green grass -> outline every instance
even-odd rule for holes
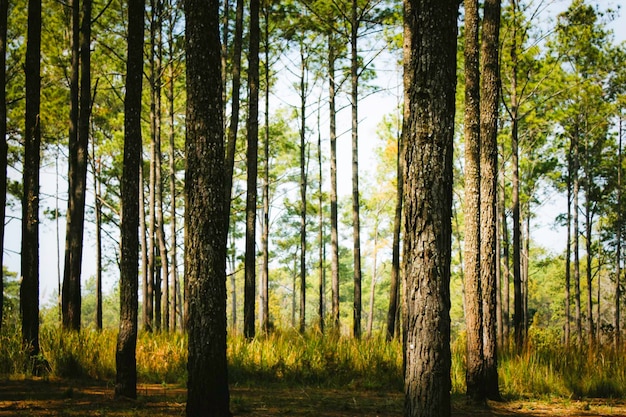
[[[383,389],[402,390],[402,361],[401,344],[397,341],[388,343],[381,337],[359,340],[333,335],[322,335],[313,331],[302,335],[294,331],[277,331],[269,335],[261,335],[249,342],[242,337],[228,336],[229,379],[232,384],[248,386],[275,383],[287,386],[312,386],[328,388]],[[557,332],[533,331],[529,334],[529,345],[521,352],[503,352],[499,359],[499,374],[501,391],[505,398],[514,399],[551,397],[570,398],[626,398],[626,353],[615,351],[608,347],[563,347]],[[113,330],[96,331],[88,328],[79,333],[65,332],[45,324],[41,329],[40,343],[43,356],[47,362],[51,376],[63,378],[77,378],[113,381],[115,377],[115,352],[117,332]],[[138,378],[140,383],[176,384],[184,385],[186,381],[187,338],[181,333],[150,333],[140,332],[137,343]],[[6,326],[0,336],[0,377],[28,377],[29,359],[21,343],[17,327]],[[461,336],[452,345],[452,364],[451,375],[453,394],[463,394],[465,390],[465,341]]]

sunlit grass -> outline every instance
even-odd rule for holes
[[[245,386],[275,383],[290,386],[315,386],[329,388],[381,389],[402,390],[402,354],[400,341],[386,342],[383,337],[364,338],[360,340],[334,335],[322,335],[314,330],[303,334],[293,331],[276,331],[268,335],[260,335],[249,341],[242,337],[229,335],[228,342],[229,379],[232,384]],[[500,389],[505,398],[514,399],[553,397],[568,398],[624,398],[626,394],[626,354],[607,347],[566,347],[561,344],[558,333],[545,331],[530,331],[528,347],[520,352],[501,352],[499,359],[499,373]],[[117,331],[85,329],[79,333],[63,331],[56,327],[43,325],[40,340],[42,356],[47,361],[51,377],[95,379],[111,382],[115,379],[115,354]],[[181,333],[152,333],[140,332],[137,343],[137,365],[139,382],[185,385],[187,377],[187,336]],[[17,326],[5,326],[0,337],[0,377],[28,377],[28,357],[22,345]],[[461,335],[451,346],[452,358],[451,380],[453,394],[463,394],[465,390],[465,340]]]

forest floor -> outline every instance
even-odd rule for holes
[[[19,380],[0,380],[0,416],[134,416],[138,417],[183,416],[185,411],[185,387],[153,384],[138,386],[138,400],[113,401],[113,387],[109,384],[90,381],[31,379]],[[235,416],[305,416],[328,417],[351,416],[402,416],[402,392],[348,388],[336,389],[312,387],[288,387],[283,385],[271,384],[266,386],[241,387],[231,386],[231,410]],[[463,396],[454,396],[453,401],[453,417],[475,416],[479,417],[592,416],[626,416],[626,400],[582,400],[554,399],[520,400],[492,403],[484,407],[468,406]]]

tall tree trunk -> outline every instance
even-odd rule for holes
[[[7,133],[7,117],[6,94],[6,58],[8,7],[8,0],[0,0],[0,265],[3,265],[4,240],[7,192],[7,170],[8,146],[6,137]],[[3,323],[4,289],[4,271],[0,271],[0,332],[2,331]]]
[[[486,398],[493,400],[501,400],[498,383],[497,338],[496,330],[497,314],[496,294],[497,290],[497,244],[497,210],[498,152],[497,145],[499,90],[499,56],[500,0],[484,0],[484,16],[482,30],[481,68],[480,121],[480,178],[480,243],[481,297],[482,307],[483,367]]]
[[[479,16],[477,0],[465,0],[465,46],[464,50],[465,64],[465,113],[464,117],[465,155],[465,190],[464,209],[465,229],[464,252],[464,274],[465,314],[467,341],[466,380],[467,396],[474,401],[481,402],[485,397],[485,385],[483,369],[483,319],[481,291],[481,255],[480,251],[481,233],[481,189],[480,95],[479,56]]]
[[[94,191],[95,219],[95,224],[96,246],[95,245],[96,266],[96,328],[101,331],[103,327],[102,317],[103,315],[102,304],[102,232],[101,228],[102,220],[102,199],[101,176],[101,162],[100,157],[96,157],[96,154],[94,142],[92,140],[92,154]]]
[[[321,128],[320,121],[320,107],[318,101],[318,144],[317,142],[318,170],[319,179],[318,186],[318,201],[319,223],[319,296],[319,321],[320,331],[323,335],[325,328],[325,297],[326,277],[325,261],[326,253],[325,244],[323,202],[323,194],[322,190],[323,178],[322,153]]]
[[[31,358],[36,357],[39,353],[39,225],[39,181],[41,132],[40,119],[40,90],[41,86],[40,71],[41,31],[41,0],[29,0],[28,5],[26,59],[25,60],[25,121],[24,144],[23,183],[22,212],[21,269],[20,300],[20,309],[22,320],[22,337]]]
[[[350,38],[351,52],[351,82],[352,88],[351,92],[352,144],[352,212],[353,234],[353,264],[354,292],[353,315],[353,336],[358,339],[361,335],[361,311],[362,307],[361,298],[362,271],[361,264],[360,221],[359,183],[358,176],[358,67],[358,51],[357,47],[359,22],[357,14],[357,0],[351,0],[351,34]]]
[[[510,336],[510,269],[509,258],[510,252],[509,247],[509,234],[506,211],[506,194],[505,159],[503,156],[500,179],[501,194],[499,208],[501,218],[502,248],[502,282],[503,326],[503,346],[509,346]]]
[[[164,226],[163,203],[162,159],[163,159],[161,143],[162,123],[162,96],[161,98],[163,71],[162,65],[163,45],[162,39],[163,31],[163,0],[156,0],[154,13],[155,27],[155,34],[153,47],[154,53],[154,72],[155,76],[153,88],[155,111],[154,117],[155,123],[154,139],[155,151],[155,209],[156,237],[158,244],[158,261],[156,266],[161,268],[162,285],[158,284],[158,292],[159,298],[156,302],[157,308],[157,329],[163,328],[169,332],[169,304],[170,300],[169,287],[169,266]]]
[[[512,164],[512,203],[513,241],[513,274],[514,296],[514,311],[513,320],[515,347],[520,350],[524,344],[524,332],[523,311],[522,288],[521,265],[521,235],[520,212],[520,203],[519,196],[520,192],[519,179],[519,124],[517,88],[518,67],[517,34],[517,17],[518,9],[517,0],[511,0],[511,4],[513,9],[513,26],[512,43],[510,49],[510,55],[512,63],[511,84],[511,102],[509,111],[512,125],[511,140]]]
[[[256,277],[256,249],[255,244],[257,192],[258,147],[258,105],[259,83],[259,44],[260,40],[259,15],[260,0],[251,0],[250,7],[250,36],[248,82],[249,86],[249,108],[247,124],[247,178],[246,221],[245,266],[244,313],[244,333],[247,340],[255,337],[255,299]]]
[[[330,212],[331,234],[331,279],[332,295],[331,308],[332,324],[335,331],[339,331],[340,327],[339,294],[339,254],[338,231],[338,214],[337,191],[337,145],[336,122],[336,98],[335,67],[336,57],[334,43],[334,36],[331,30],[328,36],[328,59],[329,89],[330,149]]]
[[[64,266],[62,300],[63,325],[64,329],[80,330],[81,303],[80,290],[80,276],[81,262],[82,248],[82,238],[83,224],[78,222],[84,215],[84,191],[81,187],[86,182],[80,183],[81,167],[82,162],[79,155],[84,156],[78,130],[80,105],[79,101],[80,91],[80,4],[79,0],[71,0],[71,33],[70,102],[70,118],[68,160],[68,202]],[[82,200],[82,217],[81,214],[81,198]]]
[[[153,323],[153,313],[151,300],[153,295],[149,282],[147,236],[146,226],[145,203],[143,165],[143,158],[140,153],[140,163],[138,168],[139,174],[139,240],[141,247],[141,258],[142,290],[142,322],[144,331],[151,332]]]
[[[577,343],[582,343],[582,329],[581,306],[580,281],[579,237],[580,233],[579,228],[579,189],[580,185],[579,176],[579,159],[578,134],[576,131],[573,136],[571,145],[573,150],[572,162],[573,202],[572,210],[573,214],[573,236],[574,266],[575,314],[577,337]]]
[[[160,152],[160,130],[161,126],[160,115],[160,77],[159,38],[162,0],[151,0],[150,33],[150,125],[151,131],[150,154],[149,197],[148,256],[148,279],[152,286],[154,297],[151,301],[154,311],[154,327],[157,331],[161,329],[161,289],[157,271],[160,266],[160,258],[157,246],[157,232],[158,228],[157,221],[157,190],[159,186],[157,182],[158,160]]]
[[[622,125],[622,117],[620,112],[619,124],[618,143],[618,176],[617,205],[616,209],[617,215],[616,242],[616,265],[614,315],[614,345],[617,351],[620,347],[620,338],[621,326],[620,319],[621,277],[621,240],[622,218],[621,214],[622,200],[622,136],[623,132]]]
[[[187,67],[186,156],[185,191],[185,273],[189,298],[189,340],[187,416],[206,416],[223,417],[230,416],[228,378],[226,352],[226,252],[228,213],[225,202],[224,178],[223,115],[220,50],[218,18],[219,0],[186,0],[184,5],[185,11],[185,46]]]
[[[301,200],[300,205],[300,245],[301,249],[300,254],[300,303],[299,330],[302,334],[305,330],[306,318],[306,245],[307,205],[306,198],[307,194],[306,131],[306,104],[307,92],[306,77],[308,69],[307,58],[304,50],[305,46],[302,40],[300,44],[301,67],[300,82],[300,149],[300,196]]]
[[[564,329],[565,345],[569,347],[571,338],[571,289],[571,247],[572,235],[571,231],[572,217],[572,186],[571,175],[572,177],[571,148],[568,157],[567,185],[567,216],[566,220],[567,224],[566,230],[565,281],[565,322]]]
[[[139,242],[138,237],[139,215],[139,198],[141,153],[142,147],[141,124],[144,24],[144,0],[128,0],[128,49],[126,79],[125,114],[124,159],[121,189],[122,210],[121,229],[120,292],[120,321],[116,352],[116,373],[115,396],[120,397],[136,398],[136,385],[137,381],[136,358],[138,291],[138,258]]]
[[[169,188],[171,201],[170,206],[170,253],[171,259],[170,264],[170,268],[172,292],[172,304],[170,320],[170,328],[176,331],[177,323],[177,309],[179,305],[177,301],[177,241],[176,234],[177,230],[176,223],[176,160],[175,137],[174,81],[174,37],[173,33],[175,22],[174,13],[170,13],[168,29],[168,54],[170,61],[168,66],[169,74],[167,99],[169,111],[169,147],[168,151],[169,155]]]
[[[269,100],[270,92],[270,75],[269,52],[270,48],[269,31],[269,21],[270,15],[269,4],[265,3],[263,9],[265,28],[264,26],[265,78],[265,98],[264,103],[265,107],[264,148],[264,164],[262,196],[263,202],[262,229],[261,237],[262,255],[261,280],[261,302],[260,327],[266,334],[270,331],[269,310],[269,212],[270,208],[269,181],[269,168],[270,158],[269,154],[270,132]]]
[[[236,0],[235,32],[233,42],[232,73],[232,84],[231,113],[230,122],[227,134],[227,146],[225,158],[225,187],[226,197],[225,201],[227,212],[230,216],[230,210],[232,195],[232,191],[234,164],[236,149],[236,141],[238,132],[240,101],[241,71],[241,60],[243,40],[243,26],[244,0]],[[230,221],[224,226],[228,229]]]
[[[595,342],[595,334],[593,314],[593,299],[592,276],[592,260],[593,256],[592,241],[592,235],[593,215],[591,211],[591,202],[589,201],[591,197],[590,184],[591,179],[588,174],[585,183],[586,192],[585,199],[585,235],[586,269],[587,299],[587,336],[589,345],[592,346]]]
[[[404,125],[405,166],[404,275],[404,375],[405,397],[404,415],[408,417],[435,416],[447,417],[451,415],[450,393],[451,389],[450,370],[451,365],[450,342],[450,281],[454,114],[455,110],[456,52],[458,0],[405,0],[404,82],[407,118]]]
[[[390,296],[389,307],[387,315],[387,330],[386,337],[387,341],[392,340],[397,333],[396,328],[399,324],[395,321],[399,310],[400,280],[400,237],[402,216],[403,196],[403,143],[401,134],[397,137],[396,176],[396,201],[393,228],[392,257],[390,284]]]

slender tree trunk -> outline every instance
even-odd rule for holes
[[[616,242],[617,242],[616,253],[616,275],[615,279],[614,328],[614,344],[616,351],[620,348],[621,330],[620,316],[621,280],[621,240],[622,218],[621,214],[622,200],[622,134],[623,134],[621,113],[620,112],[618,142],[618,178],[617,205],[616,209],[617,215]]]
[[[465,226],[464,255],[463,259],[464,271],[465,316],[467,340],[466,378],[467,396],[475,402],[485,401],[485,384],[483,368],[483,321],[481,283],[481,208],[480,109],[479,41],[478,43],[479,23],[478,0],[465,0],[465,9],[465,98],[464,132],[465,140],[465,188],[464,211]]]
[[[510,0],[513,7],[513,27],[512,44],[510,50],[511,60],[513,64],[511,84],[511,103],[510,114],[512,123],[511,146],[513,171],[512,182],[512,201],[513,243],[513,274],[514,296],[514,310],[513,321],[515,337],[515,345],[517,349],[521,349],[524,344],[524,331],[522,289],[521,264],[521,239],[520,206],[519,196],[520,192],[519,179],[519,123],[518,112],[517,81],[518,64],[517,47],[517,0]]]
[[[353,254],[354,262],[353,266],[354,288],[353,321],[353,336],[358,339],[361,335],[361,311],[362,307],[361,296],[362,291],[361,287],[362,281],[361,253],[360,234],[360,213],[358,167],[358,52],[357,46],[359,21],[357,14],[357,0],[351,0],[351,34],[350,38],[351,52],[351,79],[352,89],[351,93],[352,127],[352,210],[353,236]]]
[[[588,342],[591,347],[595,342],[595,332],[593,314],[593,299],[592,276],[592,260],[593,256],[592,241],[592,235],[593,215],[591,212],[591,202],[589,201],[591,193],[590,188],[592,186],[588,184],[590,180],[588,175],[585,183],[586,187],[585,210],[585,235],[586,267],[587,301],[587,330]]]
[[[331,233],[331,276],[332,298],[331,312],[333,327],[335,331],[339,331],[340,327],[339,296],[339,266],[338,221],[337,184],[337,145],[336,122],[336,103],[335,66],[336,58],[334,44],[334,37],[331,31],[328,36],[328,58],[329,90],[330,148],[330,211]]]
[[[178,323],[176,318],[178,305],[177,300],[177,241],[176,234],[177,230],[176,223],[176,161],[175,138],[174,81],[174,44],[173,28],[175,24],[174,13],[170,13],[170,19],[168,27],[168,54],[170,61],[168,66],[169,74],[167,99],[169,111],[169,147],[168,151],[169,155],[169,188],[171,201],[170,206],[170,253],[171,259],[170,264],[170,268],[172,292],[172,303],[170,328],[175,331]]]
[[[186,416],[230,417],[226,347],[226,254],[228,213],[226,209],[224,183],[225,176],[221,68],[218,17],[219,0],[188,0],[184,2],[185,14],[185,44],[187,71],[186,78],[187,82],[185,202],[185,273],[189,298],[189,325],[188,394]]]
[[[497,210],[498,153],[497,146],[499,91],[499,58],[500,0],[485,0],[482,33],[481,65],[480,124],[480,178],[480,213],[480,267],[481,273],[480,284],[482,308],[483,367],[486,398],[493,400],[501,400],[498,382],[497,339],[496,326],[497,319],[496,284],[498,278],[496,265],[498,261],[497,252]]]
[[[373,252],[372,279],[370,288],[369,307],[369,311],[367,325],[367,337],[371,338],[372,334],[374,310],[375,292],[377,277],[377,266],[378,244],[378,238],[379,222],[378,217],[375,221],[374,232]]]
[[[40,73],[41,29],[41,0],[29,0],[28,5],[26,59],[25,60],[25,120],[23,176],[22,218],[20,306],[22,322],[22,337],[30,357],[35,358],[39,353],[39,220],[39,181],[41,132],[40,119],[40,94],[41,84]]]
[[[301,64],[300,87],[300,154],[300,241],[300,303],[299,330],[302,334],[305,330],[306,318],[306,250],[307,200],[306,202],[307,188],[306,139],[306,98],[307,94],[306,77],[308,69],[307,57],[305,55],[304,44],[301,40],[300,47]]]
[[[78,130],[80,105],[79,101],[80,91],[80,4],[79,0],[72,0],[71,5],[72,18],[71,30],[72,34],[71,41],[70,98],[70,114],[68,170],[68,202],[64,266],[62,300],[63,325],[64,329],[80,330],[81,303],[80,292],[80,274],[81,262],[82,248],[82,237],[83,223],[79,223],[81,216],[81,208],[80,203],[82,198],[82,212],[84,216],[84,198],[85,190],[80,187],[86,183],[80,184],[81,163],[79,155],[83,152]]]
[[[572,173],[573,179],[573,204],[572,208],[573,216],[573,235],[574,267],[575,307],[577,339],[578,344],[582,343],[582,329],[581,306],[580,283],[580,270],[579,247],[579,237],[580,233],[579,228],[579,189],[580,185],[579,176],[578,134],[576,131],[571,145],[573,149]]]
[[[141,124],[144,24],[144,0],[128,0],[128,50],[126,79],[125,114],[124,159],[121,189],[122,210],[121,229],[120,292],[120,321],[116,352],[116,373],[115,396],[120,397],[136,398],[136,385],[137,381],[136,358],[138,291],[138,258],[139,242],[138,237],[139,215],[139,199],[141,152],[142,147]]]
[[[248,76],[249,92],[249,111],[247,123],[247,138],[248,144],[246,157],[248,170],[247,175],[246,223],[245,264],[244,318],[244,333],[247,340],[255,337],[255,299],[256,277],[256,249],[255,244],[257,192],[258,146],[258,104],[259,82],[259,39],[260,35],[259,20],[259,10],[260,4],[259,0],[251,0],[250,7],[250,40]]]
[[[96,328],[101,331],[103,327],[102,317],[103,315],[102,304],[102,232],[101,228],[102,220],[102,199],[101,179],[101,162],[100,157],[96,157],[96,154],[94,142],[92,141],[93,180],[94,184],[95,225],[96,243],[95,251],[96,259]]]
[[[155,56],[154,68],[155,72],[153,91],[155,106],[155,132],[154,136],[155,144],[155,206],[156,238],[158,242],[158,265],[161,269],[162,285],[159,285],[157,290],[159,295],[157,315],[157,328],[169,331],[170,320],[169,309],[170,298],[169,287],[169,266],[164,226],[163,203],[162,159],[163,159],[161,143],[162,123],[162,100],[161,95],[163,70],[162,66],[163,44],[162,40],[163,30],[163,0],[157,0],[155,12],[155,44],[153,45]]]
[[[270,13],[268,4],[264,4],[263,11],[265,23],[264,39],[265,65],[265,104],[264,153],[263,192],[262,190],[263,209],[261,241],[262,251],[261,286],[261,303],[260,326],[264,333],[268,334],[270,329],[269,308],[269,212],[270,208],[269,181],[270,158],[269,153],[270,134],[269,125],[270,121],[269,110],[270,82],[269,45],[269,23]]]
[[[6,80],[6,52],[7,40],[8,0],[0,0],[0,265],[3,265],[4,240],[7,193],[7,184],[8,146],[6,138],[7,132]],[[4,271],[0,271],[0,332],[2,331],[3,323],[4,289]]]
[[[323,335],[325,328],[325,295],[326,279],[325,258],[326,256],[325,241],[323,203],[323,194],[322,189],[323,177],[322,154],[322,150],[321,131],[319,105],[318,107],[318,167],[319,171],[318,194],[319,230],[319,307],[320,331]]]
[[[143,182],[143,159],[140,154],[140,164],[138,168],[139,176],[139,239],[141,247],[141,253],[142,293],[142,319],[144,331],[152,332],[152,320],[153,312],[151,308],[152,292],[149,283],[147,238],[145,208],[145,198]]]
[[[450,278],[454,115],[455,101],[458,0],[405,0],[404,80],[407,117],[404,126],[405,166],[404,275],[404,331],[403,346],[405,370],[404,375],[405,396],[404,415],[408,417],[435,416],[447,417],[451,415],[450,393],[451,389],[450,370],[451,365],[450,342],[450,297],[449,282]]]
[[[237,334],[237,306],[238,308],[237,299],[236,272],[235,271],[236,260],[235,245],[235,239],[230,233],[229,237],[230,241],[230,247],[231,253],[230,260],[230,268],[231,300],[232,298],[231,305],[231,334]],[[233,222],[235,220],[229,220]]]
[[[232,73],[232,85],[231,112],[230,123],[227,134],[227,146],[225,160],[225,188],[226,196],[225,203],[229,215],[232,196],[232,191],[234,164],[236,149],[236,141],[238,132],[239,120],[240,97],[241,75],[241,60],[243,40],[243,24],[244,0],[236,0],[235,32],[233,42]],[[228,228],[230,221],[224,226]]]
[[[397,139],[397,178],[396,201],[393,228],[392,257],[392,262],[390,284],[390,298],[389,307],[387,315],[387,332],[386,337],[388,341],[392,340],[397,332],[395,331],[398,324],[396,320],[399,308],[400,282],[400,237],[402,216],[403,196],[403,155],[402,151],[403,147],[401,134]]]
[[[503,322],[503,345],[509,346],[510,324],[510,288],[509,245],[509,234],[506,211],[505,209],[506,205],[505,162],[504,163],[505,158],[503,156],[502,169],[500,177],[501,183],[501,193],[500,206],[502,242],[502,282]]]
[[[571,338],[571,328],[570,324],[571,318],[571,261],[571,243],[572,203],[572,194],[571,173],[572,169],[571,158],[571,154],[568,154],[567,196],[567,228],[566,237],[565,282],[565,322],[564,329],[565,345],[569,347]]]

